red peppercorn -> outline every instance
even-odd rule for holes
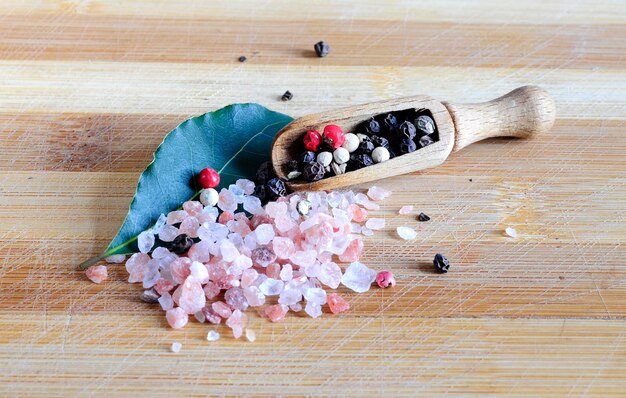
[[[214,169],[210,168],[205,168],[198,174],[197,181],[200,186],[205,189],[210,188],[214,188],[218,186],[220,181],[220,177],[218,173]]]
[[[304,145],[307,150],[310,151],[316,152],[318,148],[321,143],[322,138],[319,132],[318,132],[314,130],[310,130],[308,131],[307,131],[304,137]]]
[[[334,149],[341,147],[345,140],[345,137],[342,129],[337,125],[332,124],[326,126],[323,131],[323,135],[325,142],[329,145]]]

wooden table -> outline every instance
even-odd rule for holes
[[[626,386],[626,4],[622,1],[445,1],[243,2],[60,0],[2,0],[0,12],[0,396],[81,396],[328,395],[625,396]],[[124,267],[110,266],[110,279],[102,285],[91,284],[75,266],[107,245],[124,216],[138,177],[165,133],[187,118],[235,102],[257,102],[293,116],[385,98],[423,93],[446,101],[485,101],[526,83],[548,88],[557,101],[558,119],[552,133],[528,141],[490,140],[455,153],[442,168],[379,182],[396,192],[379,213],[387,218],[388,230],[366,240],[366,263],[394,271],[399,282],[395,288],[348,296],[353,308],[343,316],[325,315],[318,320],[292,315],[281,325],[253,316],[250,322],[259,339],[252,344],[226,337],[216,343],[206,342],[207,325],[191,324],[180,332],[168,328],[161,311],[138,300],[140,286],[126,284]],[[398,240],[392,231],[399,225],[418,225],[412,218],[396,215],[400,206],[410,204],[432,216],[412,244]],[[438,251],[447,254],[453,265],[448,275],[433,274],[431,260]],[[332,54],[322,59],[313,56],[313,43],[328,40]],[[184,344],[178,355],[168,351],[173,340]],[[286,89],[295,95],[290,103],[278,100]],[[518,238],[505,237],[504,228],[517,228]]]

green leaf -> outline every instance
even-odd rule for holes
[[[195,177],[199,171],[206,167],[211,167],[218,171],[221,179],[219,187],[226,187],[241,178],[251,178],[260,164],[270,159],[272,141],[279,130],[294,119],[289,116],[269,110],[259,104],[233,104],[219,110],[186,120],[168,134],[155,152],[153,160],[140,176],[135,195],[130,205],[129,211],[121,227],[105,252],[82,263],[80,267],[84,269],[106,257],[116,254],[127,254],[137,252],[136,240],[138,234],[152,226],[159,216],[178,208],[186,201],[198,194],[199,188],[196,184]]]

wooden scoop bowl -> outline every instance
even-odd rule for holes
[[[272,160],[277,176],[285,180],[287,172],[286,164],[289,160],[296,159],[302,151],[301,143],[305,132],[311,129],[322,131],[327,124],[336,124],[342,127],[345,132],[350,132],[359,124],[375,115],[409,109],[429,109],[439,131],[439,141],[409,154],[400,155],[385,162],[310,183],[300,180],[288,181],[287,185],[293,190],[324,190],[348,186],[417,171],[436,166],[444,162],[452,151],[457,151],[475,142],[492,137],[510,137],[527,138],[536,133],[546,132],[553,126],[555,119],[555,104],[548,92],[536,86],[525,86],[516,89],[503,96],[488,102],[472,104],[455,104],[439,101],[427,96],[415,96],[370,103],[306,116],[295,120],[280,131],[275,138],[272,149]]]

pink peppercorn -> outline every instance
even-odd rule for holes
[[[201,187],[205,189],[210,188],[214,188],[218,186],[220,181],[220,177],[218,173],[214,169],[210,168],[204,168],[199,174],[197,178],[198,183]]]
[[[332,124],[325,126],[323,132],[323,136],[326,143],[334,149],[336,149],[342,146],[345,140],[345,136],[340,126]]]
[[[394,275],[389,271],[382,271],[377,274],[376,281],[379,287],[384,288],[386,288],[390,286],[393,287],[397,284],[396,283]]]
[[[309,151],[317,152],[315,151],[317,151],[322,139],[320,133],[314,130],[310,130],[308,131],[307,131],[303,139],[305,148]]]

